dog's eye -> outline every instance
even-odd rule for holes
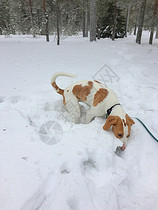
[[[128,138],[129,138],[130,135],[125,136]]]
[[[118,134],[119,138],[120,137],[124,136],[122,134]]]

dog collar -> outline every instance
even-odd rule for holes
[[[118,105],[122,105],[119,103],[118,103],[114,105],[108,109],[106,114],[106,118],[108,118],[108,117],[111,113],[113,108]]]

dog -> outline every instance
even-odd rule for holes
[[[126,113],[119,102],[116,95],[113,90],[110,89],[103,84],[98,81],[94,80],[85,80],[73,83],[64,90],[58,87],[56,83],[56,78],[60,76],[75,77],[74,75],[61,72],[59,72],[52,76],[51,81],[52,86],[53,86],[57,93],[63,96],[63,103],[69,113],[71,120],[76,123],[79,119],[81,114],[79,102],[84,102],[89,108],[87,111],[86,116],[85,123],[89,123],[96,117],[106,117],[106,121],[103,127],[104,130],[108,131],[112,126],[112,130],[116,138],[120,139],[124,145],[120,148],[123,152],[127,146],[127,142],[131,132],[131,126],[135,123]]]

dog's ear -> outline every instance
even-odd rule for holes
[[[107,120],[106,121],[104,126],[103,127],[104,130],[109,130],[109,129],[112,125],[116,125],[119,119],[119,117],[117,116],[108,116]]]
[[[136,123],[126,114],[125,118],[126,116],[126,122],[129,127],[130,127],[134,124]]]

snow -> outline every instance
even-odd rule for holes
[[[114,42],[108,39],[90,43],[89,39],[75,36],[62,40],[61,45],[57,47],[53,36],[49,43],[45,43],[45,36],[34,39],[30,36],[14,36],[8,37],[0,36],[0,44],[1,48],[0,55],[1,62],[0,75],[0,199],[0,210],[7,210],[106,210],[158,210],[158,143],[150,136],[139,122],[135,119],[135,124],[132,128],[132,132],[125,152],[115,149],[123,144],[116,139],[111,131],[105,132],[102,128],[105,122],[105,118],[97,118],[89,124],[74,124],[70,122],[68,114],[63,105],[61,96],[56,93],[50,84],[50,78],[55,72],[62,71],[77,75],[77,78],[71,78],[61,77],[57,79],[58,85],[63,88],[68,86],[71,82],[86,79],[98,79],[106,84],[115,91],[121,104],[130,116],[140,118],[157,138],[158,136],[158,73],[157,69],[158,63],[158,40],[154,40],[154,45],[148,45],[148,33],[144,32],[142,45],[135,44],[135,38],[132,34],[129,38],[119,39]],[[83,115],[86,109],[82,106]]]

